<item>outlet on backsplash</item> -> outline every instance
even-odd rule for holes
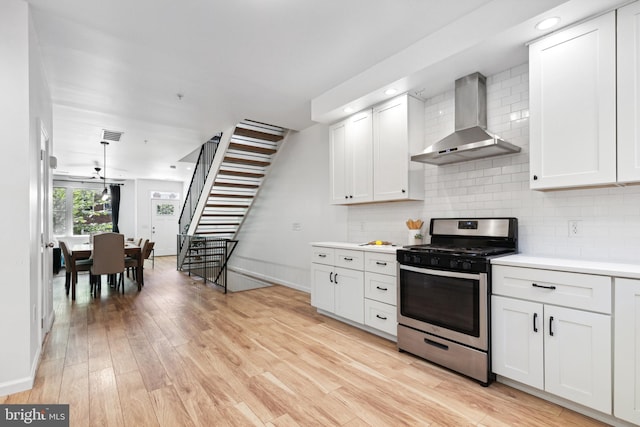
[[[582,235],[582,226],[581,221],[577,220],[569,220],[568,223],[568,236],[571,237],[581,237]]]

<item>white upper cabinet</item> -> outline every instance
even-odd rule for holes
[[[559,32],[532,44],[530,48],[530,183],[532,189],[550,189],[611,184],[616,182],[616,35],[615,12],[611,12],[594,19]]]
[[[617,88],[618,106],[617,112],[618,116],[618,182],[629,182],[640,181],[640,3],[636,2],[628,5],[618,10],[617,31],[618,54],[617,61],[618,84]]]
[[[371,109],[356,114],[330,127],[330,158],[331,202],[335,204],[348,204],[378,201],[405,200],[421,200],[424,196],[424,173],[422,164],[409,161],[411,153],[421,151],[424,144],[423,132],[424,114],[424,105],[422,101],[405,94],[390,100]]]
[[[330,127],[330,157],[331,201],[335,204],[344,204],[368,202],[373,200],[373,184],[372,167],[373,163],[372,146],[372,110],[366,110]]]
[[[411,153],[421,151],[424,145],[423,128],[424,105],[421,101],[407,95],[402,95],[380,105],[373,109],[373,141],[374,201],[380,201],[410,199],[424,199],[424,182],[423,164],[409,161]]]

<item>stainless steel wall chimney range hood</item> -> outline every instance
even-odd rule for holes
[[[440,165],[482,158],[499,155],[519,152],[521,148],[505,141],[486,130],[487,124],[486,101],[486,78],[481,74],[477,72],[455,80],[455,132],[430,146],[420,153],[411,156],[411,161]]]

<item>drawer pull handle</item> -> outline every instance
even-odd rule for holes
[[[550,316],[549,321],[549,334],[550,336],[554,336],[553,327],[553,323],[554,317],[552,316]]]
[[[318,254],[318,257],[322,258],[326,258],[328,256],[325,254]]]
[[[330,272],[330,282],[333,283],[333,279],[332,277],[334,273],[332,272]]]
[[[334,282],[337,286],[338,282],[337,279],[338,275],[337,273],[334,273]]]
[[[376,261],[376,265],[385,266],[388,264],[385,262]]]
[[[382,320],[387,320],[387,317],[382,316],[378,314],[376,314],[376,317]]]
[[[552,285],[547,286],[545,285],[540,285],[536,283],[532,283],[533,288],[534,287],[547,289],[554,290],[556,289],[556,286]]]
[[[533,331],[537,333],[538,331],[537,324],[537,320],[538,314],[534,312],[533,317]]]
[[[378,286],[376,286],[377,289],[383,291],[387,291],[388,289],[389,288],[385,288]]]
[[[346,261],[353,261],[353,258],[349,257],[344,257],[342,258]]]
[[[448,351],[449,347],[447,345],[436,342],[426,338],[424,338],[424,341],[425,343],[443,350]]]

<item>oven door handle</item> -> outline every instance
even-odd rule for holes
[[[401,264],[399,267],[400,270],[404,270],[422,274],[455,278],[460,278],[467,279],[478,280],[482,273],[466,273],[450,271],[442,270],[434,270],[430,269],[411,266]]]

